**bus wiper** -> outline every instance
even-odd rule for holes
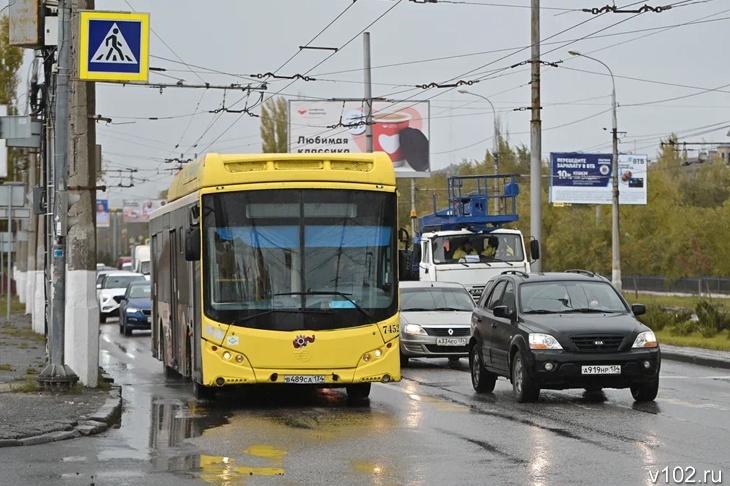
[[[271,309],[253,315],[237,319],[234,320],[233,325],[237,325],[253,319],[279,311],[281,309]]]
[[[300,292],[278,293],[274,296],[301,295],[307,296],[310,295],[333,295],[342,297],[348,301],[360,312],[367,317],[371,324],[376,322],[372,315],[353,300],[348,296],[353,294],[347,294],[342,292],[334,291],[309,291],[305,292]]]

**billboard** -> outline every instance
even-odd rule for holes
[[[124,200],[123,205],[123,223],[148,223],[150,213],[166,204],[166,200],[144,200],[140,201],[136,200]]]
[[[365,103],[361,100],[351,101],[324,101],[290,100],[288,114],[288,150],[292,153],[366,153]],[[429,105],[427,101],[390,102],[376,100],[373,104],[372,132],[373,136],[373,150],[385,152],[390,156],[397,177],[411,178],[416,177],[428,177],[430,170],[429,127]]]
[[[612,154],[556,153],[550,153],[550,181],[549,202],[554,203],[587,204],[612,204]],[[646,155],[631,155],[621,154],[618,161],[619,193],[619,204],[636,205],[647,205],[647,173],[648,159]]]
[[[96,199],[96,228],[110,228],[110,216],[108,204],[108,200],[104,199]]]

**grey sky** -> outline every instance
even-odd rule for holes
[[[605,6],[607,0],[543,0],[541,31],[543,60],[562,64],[544,68],[542,82],[543,157],[554,151],[610,151],[610,80],[604,67],[593,61],[568,55],[570,48],[598,58],[610,66],[616,77],[619,131],[625,132],[620,149],[655,156],[660,137],[670,132],[687,133],[690,141],[726,142],[730,85],[712,93],[703,90],[730,84],[730,65],[722,55],[730,18],[730,4],[725,0],[645,0],[636,5],[679,5],[662,13],[593,15],[567,9]],[[509,143],[529,145],[529,111],[513,111],[530,105],[529,65],[513,66],[529,59],[530,0],[473,0],[423,5],[404,0],[358,0],[311,45],[340,48],[393,6],[367,31],[371,32],[374,96],[431,101],[431,159],[434,170],[464,159],[481,159],[492,144],[492,113],[486,101],[451,90],[414,88],[420,83],[483,79],[466,89],[491,98],[509,134]],[[165,76],[151,72],[150,81],[225,84],[250,82],[236,77],[276,70],[353,2],[347,0],[231,0],[189,1],[97,0],[96,9],[149,12],[152,30],[150,66],[166,68]],[[260,152],[259,119],[233,113],[211,114],[223,104],[223,91],[167,89],[163,92],[148,88],[97,83],[97,113],[112,118],[115,124],[98,126],[98,140],[103,146],[108,170],[136,167],[135,188],[111,190],[111,206],[120,208],[122,199],[152,198],[170,182],[163,159],[211,152]],[[308,74],[323,81],[299,81],[282,91],[282,95],[326,98],[363,96],[362,41],[361,35]],[[331,54],[325,51],[304,50],[276,74],[303,74]],[[271,80],[267,97],[286,87],[290,80]],[[226,107],[241,97],[239,93],[227,92]],[[697,21],[709,21],[662,30],[658,28]],[[110,172],[107,181],[111,186],[121,181]],[[708,132],[699,128],[715,124],[723,128]],[[150,121],[143,118],[181,116],[167,120]],[[409,62],[443,57],[452,59],[415,63]]]

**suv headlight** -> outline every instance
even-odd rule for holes
[[[408,334],[421,335],[427,335],[426,331],[419,325],[415,324],[407,324],[404,328],[404,332]]]
[[[529,333],[529,341],[530,349],[546,349],[561,350],[563,349],[559,342],[552,336],[548,334],[536,333]]]
[[[632,348],[653,348],[658,346],[657,340],[655,335],[653,331],[646,331],[639,334],[636,338]]]

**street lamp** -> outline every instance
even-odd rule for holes
[[[496,111],[491,101],[485,96],[470,92],[470,91],[461,89],[457,91],[461,94],[467,94],[481,98],[488,102],[493,112],[494,134],[493,140],[494,148],[493,156],[494,158],[494,173],[497,177],[499,169],[499,146],[498,131]],[[494,201],[495,214],[499,214],[500,210],[499,199],[497,196],[498,188],[498,178],[495,176],[494,183],[495,198]]]
[[[613,191],[612,198],[612,284],[621,292],[622,288],[620,262],[619,225],[619,196],[618,173],[618,151],[617,110],[615,82],[614,76],[610,68],[603,62],[595,58],[570,50],[569,55],[584,57],[599,63],[607,69],[611,77],[612,85],[612,187]]]

